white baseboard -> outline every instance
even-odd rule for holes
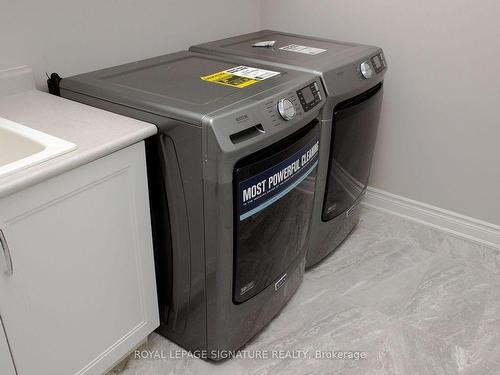
[[[427,204],[392,194],[384,191],[369,187],[365,196],[363,204],[368,207],[385,211],[405,218],[449,233],[453,235],[495,248],[500,248],[500,226],[440,208]]]

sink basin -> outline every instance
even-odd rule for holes
[[[55,157],[74,150],[78,147],[74,144],[66,141],[3,118],[0,118],[0,178],[23,169],[48,160]]]

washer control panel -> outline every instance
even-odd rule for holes
[[[291,100],[287,98],[283,98],[278,101],[277,108],[278,108],[278,112],[282,118],[286,121],[292,120],[295,116],[296,115],[296,111],[294,106]]]
[[[316,81],[297,91],[296,93],[303,108],[305,112],[309,111],[314,107],[321,102],[322,99],[318,84]]]
[[[267,98],[263,103],[263,113],[270,122],[269,124],[274,127],[279,126],[287,122],[291,122],[300,121],[303,116],[306,116],[306,112],[311,110],[320,106],[324,96],[319,79],[313,81],[305,82],[295,87],[290,91],[282,93],[271,98]]]

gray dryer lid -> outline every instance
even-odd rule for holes
[[[297,82],[311,79],[311,75],[296,71],[239,61],[235,58],[226,58],[206,55],[185,51],[179,52],[66,78],[61,81],[61,89],[71,91],[157,114],[199,124],[205,115],[240,101],[245,100],[282,85],[285,89],[288,85],[296,86]],[[238,78],[234,86],[213,82],[218,80],[214,75],[239,66],[245,66],[271,71],[268,78],[256,82]]]
[[[223,55],[236,55],[255,61],[268,62],[276,66],[312,72],[318,74],[323,74],[364,57],[367,57],[381,50],[378,47],[293,34],[270,30],[262,30],[262,31],[246,34],[192,46],[190,50],[196,52]],[[270,47],[255,47],[254,44],[268,41],[275,43]]]

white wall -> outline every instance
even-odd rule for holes
[[[76,1],[54,0],[41,1],[29,0],[0,0],[0,70],[22,65],[31,65],[34,69],[38,87],[45,86],[44,80],[45,72],[57,71],[62,75],[71,75],[188,48],[192,44],[223,37],[228,35],[249,32],[259,28],[259,16],[260,2],[252,0],[213,0],[209,1],[185,0],[151,0],[147,1],[131,0],[88,0]]]
[[[363,1],[341,0],[264,0],[262,27],[377,45],[384,48],[389,67],[386,79],[384,105],[374,163],[371,185],[380,189],[500,225],[500,67],[500,2],[496,0],[484,0],[477,2],[465,0],[402,1],[396,0]]]

